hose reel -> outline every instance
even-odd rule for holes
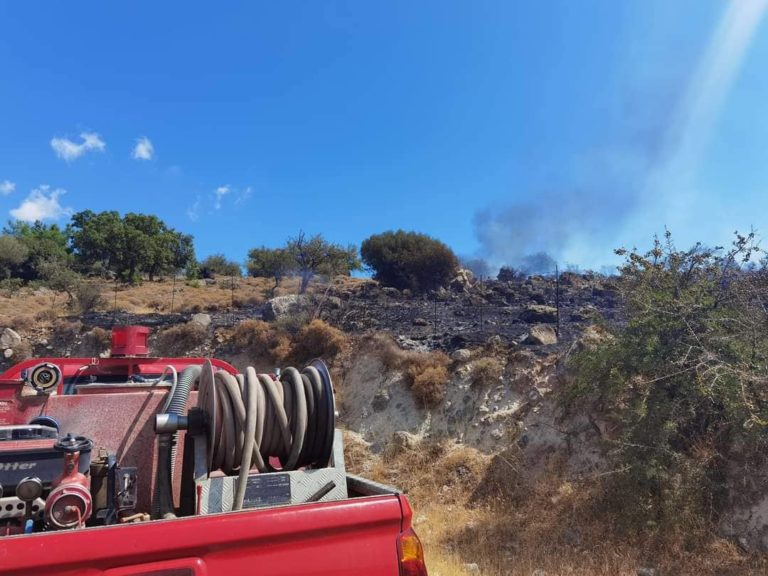
[[[251,453],[255,467],[262,472],[326,466],[331,456],[335,424],[335,402],[330,374],[322,360],[315,360],[301,372],[293,368],[286,368],[279,379],[267,374],[257,374],[253,368],[247,368],[246,373],[234,376],[223,370],[215,371],[209,360],[204,363],[197,379],[198,396],[197,415],[191,412],[185,417],[167,413],[156,415],[155,430],[159,435],[187,428],[192,433],[197,432],[195,424],[200,418],[207,441],[207,468],[209,472],[220,470],[229,475],[240,469],[247,440],[253,436],[254,444]],[[279,458],[281,466],[277,468],[270,463],[270,458]],[[249,425],[253,428],[253,434],[245,434]]]
[[[27,381],[37,392],[46,394],[56,389],[62,378],[62,373],[60,368],[54,364],[48,363],[42,363],[31,368],[27,374]]]
[[[198,405],[185,415],[171,413],[157,414],[155,424],[155,432],[167,435],[183,428],[194,441],[194,471],[195,483],[206,482],[213,471],[221,471],[234,482],[234,496],[231,509],[241,509],[249,485],[253,485],[255,476],[283,474],[338,466],[343,475],[343,452],[336,453],[333,449],[342,442],[335,432],[335,404],[331,377],[325,364],[320,360],[315,360],[301,372],[294,368],[286,368],[279,377],[267,374],[258,374],[251,366],[242,374],[233,375],[223,370],[215,371],[209,360],[194,375],[190,388],[198,387]],[[168,497],[156,512],[157,516],[168,516]],[[164,493],[168,494],[170,488],[170,470],[167,478],[162,479],[169,484]],[[337,478],[334,485],[345,484]],[[293,498],[288,487],[288,499]]]

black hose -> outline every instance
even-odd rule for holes
[[[175,465],[177,449],[178,431],[171,434],[161,434],[158,438],[158,451],[157,470],[152,514],[153,518],[170,518],[175,517],[173,501],[173,473]],[[189,366],[183,370],[179,376],[177,384],[174,389],[169,392],[170,396],[165,413],[179,415],[185,414],[190,391],[193,385],[199,378],[201,371],[201,366]]]

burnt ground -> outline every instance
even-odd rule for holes
[[[563,275],[559,287],[553,278],[536,277],[513,282],[485,281],[462,285],[456,283],[449,289],[422,296],[415,296],[389,288],[381,288],[375,283],[364,284],[355,292],[338,294],[343,304],[323,313],[323,317],[350,333],[385,330],[409,339],[423,342],[432,347],[451,349],[484,343],[494,336],[500,337],[503,342],[521,341],[528,332],[530,325],[541,321],[531,320],[526,314],[526,309],[533,305],[542,305],[554,308],[559,304],[559,324],[555,314],[543,321],[557,327],[561,342],[569,342],[598,317],[609,323],[621,322],[617,291],[611,280],[577,275]]]
[[[310,317],[320,317],[348,333],[357,335],[378,331],[390,331],[407,347],[441,348],[448,350],[483,344],[495,336],[506,344],[523,341],[532,324],[547,323],[557,330],[561,346],[565,346],[579,335],[583,329],[597,319],[612,324],[621,322],[619,300],[614,278],[563,273],[558,284],[553,277],[534,277],[507,282],[492,280],[468,282],[464,279],[455,280],[450,288],[424,295],[413,295],[409,292],[381,286],[371,281],[343,287],[332,285],[302,301],[303,313]],[[154,331],[191,320],[192,314],[134,314],[123,312],[95,312],[76,317],[87,327],[97,326],[109,329],[114,325],[137,324],[148,326]],[[230,327],[246,319],[264,319],[269,303],[221,311],[209,312],[212,328]],[[550,310],[546,317],[531,318],[525,313],[528,308],[535,305],[559,308],[559,315]]]

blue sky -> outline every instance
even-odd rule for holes
[[[445,1],[435,2],[251,2],[207,3],[5,2],[0,12],[0,216],[66,222],[68,210],[114,210],[156,213],[177,229],[194,234],[199,256],[220,252],[241,261],[250,246],[279,244],[302,229],[347,244],[388,229],[414,229],[443,239],[459,253],[511,264],[526,254],[546,249],[560,262],[595,267],[610,261],[613,246],[644,246],[668,225],[681,243],[725,243],[734,229],[766,228],[768,170],[768,73],[768,28],[763,18],[768,0],[616,0]]]

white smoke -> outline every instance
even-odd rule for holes
[[[696,181],[705,160],[724,104],[738,75],[758,28],[768,9],[768,0],[730,0],[690,81],[671,124],[667,136],[668,147],[650,171],[644,190],[643,209],[627,224],[627,229],[647,229],[640,222],[652,222],[655,226],[667,225],[672,227],[685,222],[697,199]]]

